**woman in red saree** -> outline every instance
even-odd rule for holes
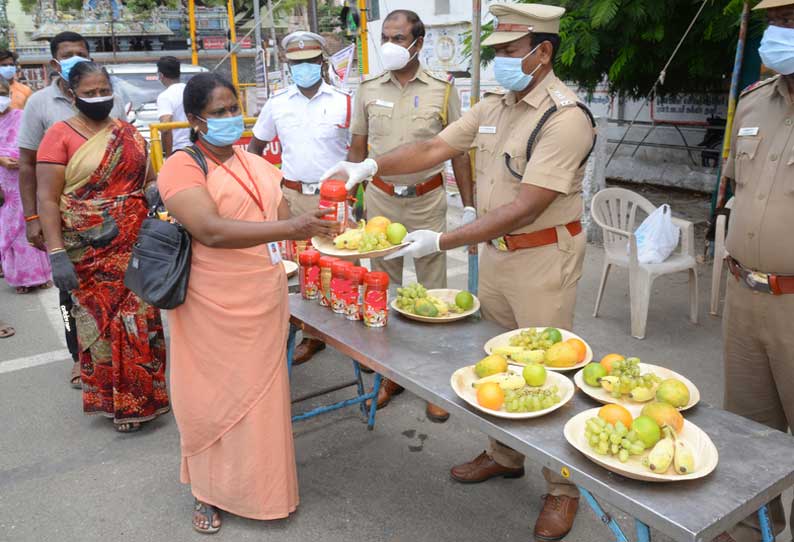
[[[71,69],[69,81],[79,113],[68,120],[54,124],[47,132],[37,154],[38,193],[42,225],[49,250],[56,286],[72,293],[79,345],[84,413],[110,416],[119,432],[132,432],[169,409],[165,377],[165,345],[159,310],[147,304],[124,286],[123,279],[140,226],[147,213],[146,182],[153,188],[153,178],[148,179],[146,144],[131,124],[108,118],[113,102],[111,82],[105,69],[91,62],[81,62]]]

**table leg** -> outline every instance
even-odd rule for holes
[[[637,542],[650,542],[651,538],[650,531],[647,525],[640,521],[635,519],[635,525],[637,533]]]
[[[758,513],[763,542],[774,542],[775,538],[772,529],[772,527],[767,504],[759,509]]]
[[[474,295],[477,295],[478,287],[478,254],[468,254],[468,291]]]
[[[359,364],[356,360],[352,360],[354,368],[356,383],[359,397],[364,395],[364,389],[362,377],[362,372]],[[366,416],[368,415],[365,403],[361,402],[359,405],[362,415]]]
[[[287,344],[287,356],[288,374],[291,378],[291,372],[295,347],[296,337],[298,329],[294,324],[290,323]]]
[[[373,384],[372,399],[370,405],[370,409],[368,420],[368,430],[373,430],[374,428],[376,411],[377,411],[377,399],[382,380],[382,376],[376,371]]]
[[[604,510],[591,493],[587,490],[577,485],[580,493],[601,522],[608,526],[615,536],[617,542],[629,542],[618,523],[608,514]],[[637,522],[638,542],[650,542],[649,534],[646,526],[639,521],[635,520]],[[641,533],[640,524],[646,529]],[[645,538],[641,538],[644,534]]]

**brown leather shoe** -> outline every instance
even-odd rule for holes
[[[501,476],[504,478],[518,478],[523,477],[525,472],[523,466],[519,468],[512,468],[503,466],[494,461],[487,452],[483,452],[470,462],[454,466],[450,472],[452,478],[458,482],[471,484],[484,482],[494,477]]]
[[[311,338],[306,338],[294,349],[293,360],[293,366],[299,365],[308,361],[314,356],[314,354],[325,349],[326,347],[325,343],[317,339]]]
[[[437,406],[428,402],[426,406],[426,417],[431,421],[437,423],[442,423],[446,422],[449,418],[450,414],[448,412]]]
[[[399,395],[405,389],[387,378],[383,378],[379,390],[377,398],[377,410],[381,409],[387,406],[393,396]],[[366,408],[370,408],[371,401],[366,401]]]
[[[572,527],[575,519],[578,506],[578,498],[565,496],[543,495],[545,501],[534,528],[534,535],[536,539],[544,541],[555,541],[560,540],[568,534]]]

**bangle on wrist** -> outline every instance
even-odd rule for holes
[[[30,222],[36,220],[37,220],[41,217],[37,214],[31,214],[33,215],[25,216],[24,218],[25,222]]]

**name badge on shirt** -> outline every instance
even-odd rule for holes
[[[496,134],[496,126],[479,126],[479,128],[478,132],[481,134]]]
[[[394,108],[394,103],[392,102],[387,101],[379,99],[374,100],[374,105],[390,108]]]
[[[279,264],[282,260],[281,253],[277,242],[271,242],[267,244],[270,258],[273,265]]]
[[[754,136],[758,135],[759,129],[759,127],[741,127],[738,132],[738,136]]]

